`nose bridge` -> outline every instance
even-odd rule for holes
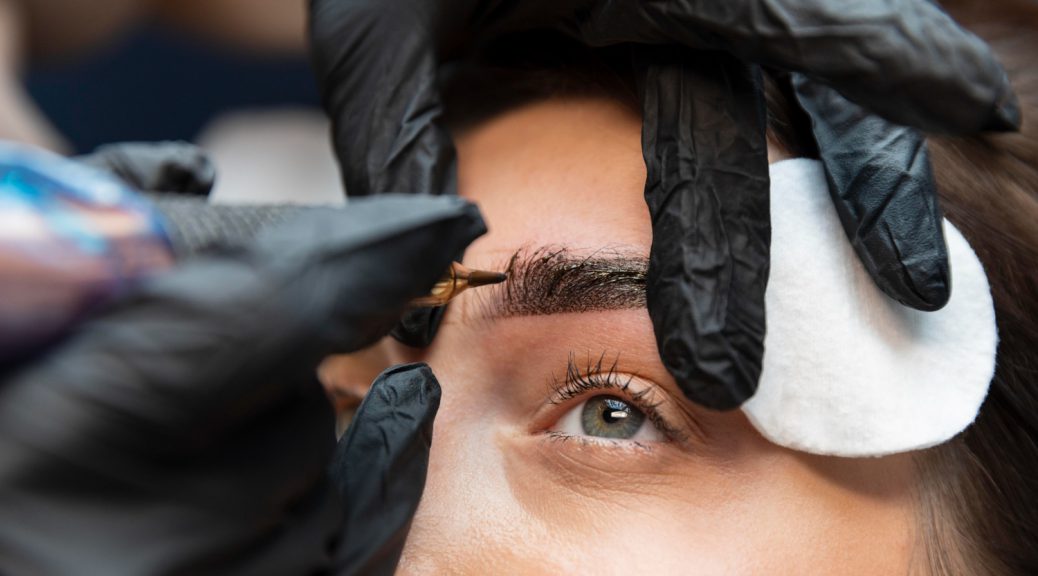
[[[466,423],[465,408],[461,392],[456,385],[451,385],[451,377],[441,378],[442,397],[440,406],[434,421],[430,452],[429,467],[427,475],[426,494],[436,494],[438,501],[448,497],[453,475],[465,472],[465,451],[471,449],[465,438]]]
[[[475,502],[494,494],[498,483],[503,482],[499,449],[492,440],[494,428],[498,421],[493,408],[481,392],[477,375],[449,369],[440,369],[441,404],[434,422],[426,487],[421,505],[429,512],[439,514],[440,508],[455,510],[466,508],[466,502]]]
[[[499,535],[506,532],[510,508],[509,491],[501,462],[502,455],[492,439],[496,419],[477,389],[481,380],[474,374],[467,374],[456,365],[434,367],[442,390],[441,403],[434,423],[426,485],[406,543],[399,573],[412,574],[457,573],[459,566],[487,566],[486,562],[498,560],[483,557],[487,550],[498,548],[489,544]]]
[[[449,397],[449,387],[441,383],[445,393],[433,429],[429,463],[424,492],[410,529],[397,574],[439,574],[451,572],[451,566],[465,565],[458,556],[464,553],[456,544],[470,540],[466,528],[470,521],[466,518],[468,507],[478,503],[466,502],[464,486],[468,483],[464,442],[458,440],[459,431]]]

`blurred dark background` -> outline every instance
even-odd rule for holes
[[[177,139],[193,140],[202,128],[220,114],[241,108],[319,107],[318,97],[307,58],[303,55],[260,53],[215,44],[156,23],[149,23],[132,30],[110,45],[86,56],[30,67],[25,77],[27,91],[39,107],[77,152],[83,153],[107,142]]]

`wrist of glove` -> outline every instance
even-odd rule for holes
[[[184,143],[134,144],[109,145],[77,162],[36,149],[12,145],[0,146],[0,173],[13,184],[0,189],[0,196],[21,221],[0,243],[0,255],[9,263],[0,269],[0,282],[5,288],[0,303],[0,368],[51,344],[96,307],[125,292],[142,279],[167,269],[177,260],[215,249],[246,249],[261,230],[303,213],[320,209],[285,205],[238,206],[214,206],[196,192],[207,191],[213,180],[213,167],[202,150]]]

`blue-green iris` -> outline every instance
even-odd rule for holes
[[[584,433],[589,436],[605,438],[629,439],[635,436],[644,423],[645,417],[644,413],[625,401],[614,396],[599,395],[587,400],[581,413],[581,425]]]

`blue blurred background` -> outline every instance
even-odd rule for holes
[[[320,103],[306,57],[283,54],[263,54],[219,46],[156,24],[149,24],[136,29],[114,43],[84,58],[30,68],[26,77],[27,90],[42,110],[78,153],[89,152],[102,143],[122,141],[145,141],[174,139],[193,140],[211,120],[230,110],[287,107],[317,108]]]

